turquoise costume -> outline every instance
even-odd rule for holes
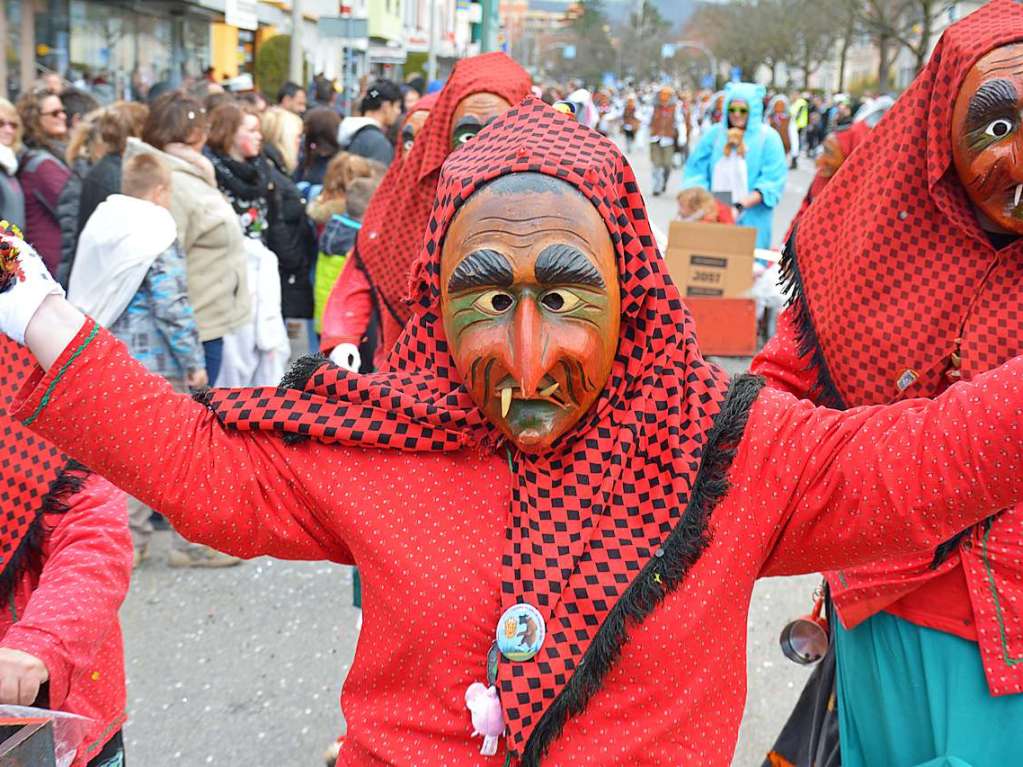
[[[682,188],[699,187],[710,189],[714,166],[722,158],[727,132],[728,107],[731,101],[737,99],[745,101],[750,109],[744,137],[750,191],[759,191],[763,198],[762,204],[743,211],[736,222],[740,225],[756,228],[758,232],[756,246],[760,248],[770,248],[772,243],[772,222],[774,209],[780,201],[787,181],[788,165],[783,143],[778,133],[763,122],[763,101],[765,94],[763,86],[750,83],[729,83],[725,90],[721,121],[713,125],[701,138],[685,166]]]
[[[882,764],[897,767],[983,767],[1023,765],[1023,695],[992,696],[988,691],[977,644],[954,635],[916,625],[881,611],[849,632],[837,620],[833,623],[838,657],[836,684],[842,767],[875,767]]]

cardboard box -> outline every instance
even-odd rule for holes
[[[670,275],[684,297],[706,297],[735,298],[748,297],[753,285],[753,263],[757,232],[755,228],[711,223],[674,221],[670,224],[667,250],[664,256]]]
[[[697,341],[704,356],[749,357],[755,356],[757,344],[757,322],[755,300],[743,298],[685,297],[684,301],[694,317]]]

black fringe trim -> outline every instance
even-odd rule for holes
[[[316,353],[303,356],[296,361],[284,376],[279,384],[279,388],[304,391],[309,380],[316,371],[330,360],[321,353]],[[310,439],[308,435],[286,432],[281,437],[285,444],[292,445],[301,443]]]
[[[0,573],[0,604],[5,603],[25,569],[38,568],[41,564],[41,552],[47,530],[43,522],[44,515],[53,513],[62,514],[69,510],[68,499],[82,490],[90,472],[85,466],[75,460],[69,460],[62,470],[51,482],[38,510],[35,518],[13,554]]]
[[[582,713],[592,696],[599,690],[606,675],[619,658],[628,637],[628,630],[639,625],[670,592],[676,589],[710,543],[708,524],[711,513],[729,489],[727,475],[746,426],[750,409],[765,383],[761,377],[746,374],[732,379],[721,410],[708,434],[702,462],[693,487],[688,505],[679,522],[655,556],[649,561],[608,614],[573,675],[532,732],[526,744],[520,763],[522,767],[537,767],[551,744],[560,736],[567,720]]]
[[[286,389],[304,390],[315,371],[330,360],[321,353],[304,355],[296,361],[280,381],[279,388]]]
[[[214,389],[208,386],[192,394],[192,399],[204,407],[214,412],[216,412],[213,408],[211,402]]]
[[[965,530],[961,531],[945,542],[939,545],[935,550],[930,567],[931,570],[935,570],[958,548],[962,541],[972,533],[974,527],[972,526]]]
[[[816,384],[810,398],[820,405],[835,409],[845,410],[847,407],[832,378],[813,324],[812,318],[797,261],[796,246],[797,225],[792,231],[784,250],[780,263],[781,287],[787,298],[787,304],[793,311],[797,334],[797,352],[801,358],[810,355],[811,361],[807,369],[816,372]]]

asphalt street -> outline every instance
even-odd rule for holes
[[[321,752],[344,725],[338,702],[340,688],[354,657],[356,612],[351,606],[351,569],[330,564],[257,559],[224,571],[185,571],[169,569],[165,564],[168,533],[157,533],[151,557],[136,571],[131,591],[121,613],[126,645],[128,684],[127,764],[133,767],[240,765],[247,767],[301,767],[322,765]],[[748,632],[748,700],[733,765],[758,766],[799,693],[808,671],[787,661],[778,650],[777,634],[790,618],[808,611],[816,576],[762,580],[752,596]],[[630,156],[645,196],[652,222],[664,232],[675,211],[674,194],[651,198],[649,163],[641,145]],[[789,187],[775,217],[776,238],[782,235],[810,181],[810,165],[791,174]],[[742,371],[749,360],[725,361],[734,372]],[[676,169],[670,189],[675,190],[682,174]],[[707,663],[714,667],[713,647],[707,647]]]

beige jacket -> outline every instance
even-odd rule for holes
[[[137,139],[129,138],[125,158],[145,152],[160,157],[172,171],[172,190],[171,213],[177,225],[178,239],[186,255],[188,295],[195,314],[201,340],[206,341],[219,338],[249,322],[251,313],[243,235],[239,221],[231,206],[217,188],[212,166],[201,154],[182,145],[170,145],[163,152]]]

